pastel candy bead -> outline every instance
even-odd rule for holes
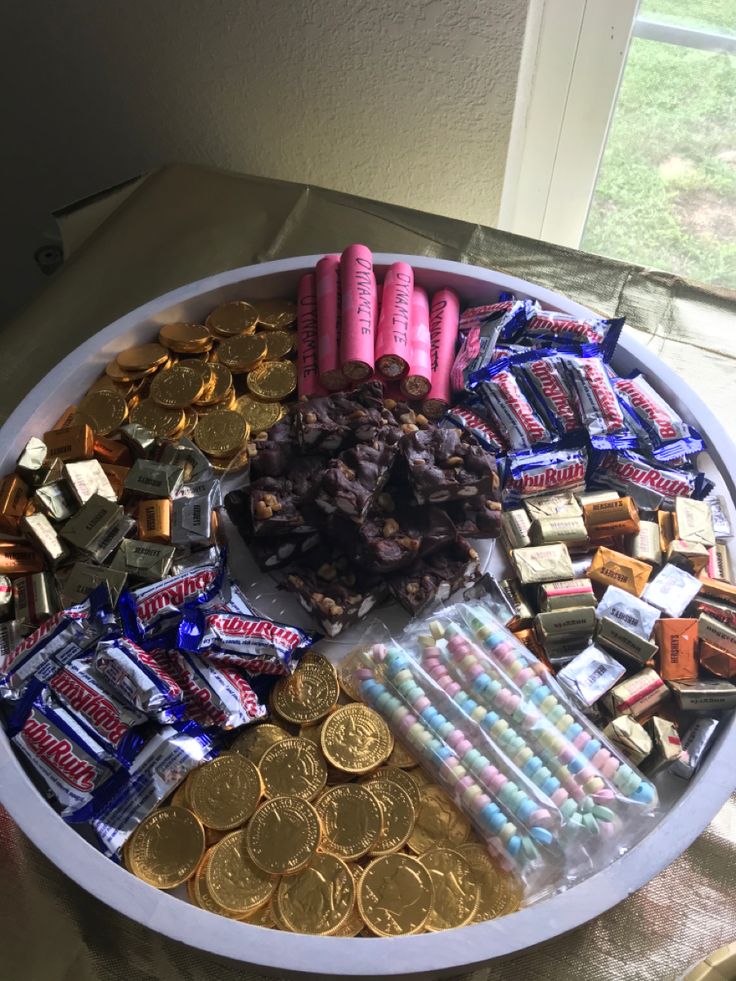
[[[601,805],[595,805],[592,811],[593,815],[599,820],[605,822],[612,822],[615,818],[615,814],[611,809]]]
[[[524,764],[533,757],[533,750],[529,746],[525,745],[519,752],[516,758],[518,765],[523,767]]]
[[[532,813],[534,813],[535,807],[535,803],[529,798],[527,798],[520,802],[516,810],[516,813],[520,821],[527,823]]]
[[[408,668],[404,667],[399,669],[394,675],[394,681],[397,683],[407,680],[413,680],[412,672]]]
[[[454,727],[449,721],[445,721],[437,726],[437,732],[442,738],[446,739],[448,735],[454,731]]]
[[[464,791],[475,784],[474,778],[471,775],[467,774],[459,780],[458,784],[459,792],[463,792]]]
[[[522,841],[521,837],[517,835],[512,835],[506,843],[507,852],[513,856],[517,855],[521,849],[522,845]]]
[[[557,703],[557,701],[554,695],[550,694],[541,701],[540,706],[540,710],[546,715],[547,713],[552,711]]]
[[[484,725],[489,729],[493,727],[499,718],[498,714],[495,711],[491,710],[486,713],[484,720]]]
[[[592,766],[588,765],[583,768],[578,774],[578,781],[585,783],[596,775],[596,769]]]
[[[585,796],[579,803],[579,809],[581,813],[587,813],[592,812],[594,805],[591,797]]]
[[[378,643],[373,645],[372,652],[373,657],[379,660],[385,660],[387,653],[386,645]]]
[[[600,768],[600,770],[603,776],[610,779],[617,771],[620,764],[618,760],[612,756],[609,757]]]
[[[560,781],[554,777],[550,777],[540,785],[540,789],[550,798],[553,792],[560,787]]]
[[[517,830],[514,824],[507,822],[498,832],[500,839],[506,844],[515,835]]]
[[[582,815],[582,820],[584,828],[588,831],[595,834],[599,833],[599,826],[598,822],[592,813]]]
[[[577,805],[573,799],[569,798],[560,805],[560,811],[564,818],[568,820],[575,814],[577,814]]]
[[[560,751],[559,758],[560,758],[560,762],[566,765],[570,763],[574,758],[575,754],[573,748],[568,745],[564,745]]]
[[[592,738],[587,743],[583,751],[585,756],[589,758],[589,759],[596,753],[600,750],[602,745],[598,739]]]
[[[485,760],[485,757],[481,754],[477,748],[471,747],[465,754],[463,758],[464,765],[473,766],[477,765],[479,760]]]
[[[577,749],[582,749],[590,741],[591,737],[586,731],[582,731],[574,738],[573,743]]]
[[[416,709],[421,712],[430,707],[431,705],[430,699],[425,695],[421,695],[414,703]]]
[[[543,764],[541,759],[537,756],[533,756],[527,763],[524,768],[525,772],[531,775],[535,774]]]
[[[468,752],[472,749],[472,744],[467,738],[463,737],[456,745],[455,748],[458,756],[462,757]]]
[[[525,683],[529,678],[533,677],[534,673],[528,666],[519,671],[516,677],[516,682],[521,685]]]
[[[482,706],[477,705],[469,714],[471,719],[477,723],[479,723],[485,718],[486,714],[486,709]]]
[[[425,721],[428,725],[432,726],[432,718],[436,711],[433,707],[427,706],[421,710],[420,715]],[[418,709],[418,705],[414,705],[415,709]]]
[[[496,680],[491,680],[491,682],[487,688],[487,694],[490,699],[493,699],[502,689],[502,685]]]
[[[478,796],[474,797],[472,803],[473,810],[478,814],[487,806],[494,806],[487,794],[481,792]]]
[[[499,810],[487,821],[491,829],[494,833],[498,833],[506,824],[506,819],[503,813]]]
[[[571,741],[575,739],[579,734],[583,732],[582,726],[578,723],[572,722],[566,734]]]
[[[484,670],[481,664],[479,664],[476,659],[467,669],[468,677],[472,680],[476,679],[484,674]]]
[[[399,720],[399,726],[400,730],[406,733],[410,730],[414,723],[413,719],[409,716],[405,716],[405,717]]]
[[[551,795],[551,799],[555,805],[559,808],[567,800],[569,796],[568,791],[561,787],[560,787]]]
[[[565,713],[564,706],[558,703],[554,708],[548,715],[549,721],[556,725],[559,720]]]
[[[591,764],[596,768],[600,770],[609,758],[610,754],[607,749],[603,748],[596,752],[591,759]]]
[[[583,788],[587,794],[594,794],[600,789],[604,787],[604,782],[600,777],[595,776],[583,784]]]
[[[650,784],[643,781],[631,795],[635,801],[645,804],[649,804],[654,800],[655,794],[654,787]]]
[[[559,730],[566,733],[568,736],[568,738],[571,738],[569,732],[567,731],[574,722],[573,717],[566,713],[557,721],[556,725]]]
[[[445,689],[448,695],[452,697],[461,690],[461,686],[455,681],[451,681],[450,685],[447,685]]]
[[[582,786],[576,783],[572,783],[568,789],[571,796],[577,801],[582,800],[585,796],[585,792],[582,787]]]
[[[376,700],[376,704],[381,710],[385,710],[389,705],[391,696],[386,690],[378,695]]]
[[[575,755],[568,764],[568,767],[571,773],[576,774],[580,773],[584,769],[585,765],[585,761],[579,757],[581,756]]]
[[[546,845],[551,845],[554,839],[550,831],[544,828],[538,827],[532,827],[530,830],[530,835],[541,844]]]
[[[485,672],[480,672],[474,679],[471,685],[472,690],[481,694],[487,690],[491,683],[491,680]]]

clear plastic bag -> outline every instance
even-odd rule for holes
[[[361,697],[387,720],[395,735],[454,799],[499,861],[522,877],[527,903],[599,871],[643,834],[657,805],[656,790],[574,705],[548,669],[506,629],[489,602],[475,600],[452,605],[432,615],[431,620],[415,620],[394,640],[363,645],[342,668]]]

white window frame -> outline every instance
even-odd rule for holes
[[[582,237],[637,14],[640,0],[530,0],[498,222],[501,229],[577,248]]]

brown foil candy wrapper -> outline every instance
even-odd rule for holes
[[[28,488],[24,481],[16,474],[10,474],[0,481],[0,533],[4,534],[15,535],[19,534],[20,518],[24,515],[28,502]]]
[[[660,549],[663,554],[666,553],[670,542],[675,538],[674,525],[674,513],[661,510],[657,512],[657,522],[659,527],[660,541]]]
[[[615,491],[610,491],[601,490],[597,491],[586,491],[573,494],[583,510],[587,504],[588,505],[598,502],[603,502],[614,501],[619,498],[619,494]]]
[[[44,566],[43,556],[28,544],[20,542],[0,542],[0,575],[16,575],[43,571]]]
[[[666,555],[666,560],[695,575],[707,568],[709,555],[707,549],[702,545],[693,543],[682,539],[677,538],[669,543]]]
[[[16,618],[28,624],[38,625],[53,614],[57,610],[56,593],[50,575],[44,572],[40,572],[17,577],[13,583],[13,595]]]
[[[597,550],[588,572],[588,578],[604,585],[615,585],[636,596],[641,596],[652,571],[650,566],[631,557],[602,546]]]
[[[701,640],[736,656],[736,629],[732,628],[707,614],[701,614],[698,621],[698,634]]]
[[[655,624],[655,634],[659,648],[659,668],[662,678],[667,681],[686,680],[696,679],[698,675],[697,645],[698,639],[698,620],[689,618],[662,618]]]
[[[697,501],[690,498],[678,497],[675,499],[674,530],[676,537],[707,548],[715,546],[716,542],[711,509],[709,504],[704,501]]]
[[[138,538],[143,541],[150,541],[166,543],[170,542],[171,534],[171,521],[172,505],[170,499],[162,499],[144,500],[139,503],[136,514],[138,529]]]
[[[608,704],[615,714],[629,715],[636,719],[642,718],[652,707],[657,705],[668,697],[668,689],[657,672],[650,668],[645,669],[615,686],[607,697]]]
[[[700,662],[703,668],[720,678],[731,680],[736,679],[736,654],[720,648],[703,639],[700,644]]]
[[[94,454],[94,435],[92,429],[86,424],[80,424],[57,430],[52,430],[44,434],[43,440],[47,447],[50,457],[58,457],[63,461],[87,460],[92,458]]]
[[[652,739],[644,727],[629,716],[624,715],[615,718],[604,727],[603,733],[629,760],[633,765],[637,766],[651,754],[653,746]]]
[[[703,596],[734,605],[736,605],[736,585],[713,579],[701,573],[699,577],[701,582],[701,592]]]
[[[520,581],[523,585],[573,578],[572,566],[568,549],[564,544],[557,544],[537,547],[532,547],[512,550],[511,559]]]
[[[93,448],[95,457],[103,464],[111,464],[117,466],[129,467],[133,462],[131,453],[129,447],[119,440],[101,436],[96,436]]]
[[[610,501],[599,501],[586,504],[583,510],[585,524],[592,539],[599,540],[616,535],[629,535],[638,533],[640,522],[636,506],[629,496]]]
[[[631,555],[638,560],[654,565],[660,565],[662,561],[662,553],[660,541],[660,532],[658,524],[654,522],[641,520],[639,526],[639,531],[629,540],[628,547]]]

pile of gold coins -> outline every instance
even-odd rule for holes
[[[253,925],[292,932],[336,936],[396,936],[438,931],[498,917],[519,908],[522,884],[495,863],[462,814],[442,789],[431,783],[373,710],[348,698],[350,690],[325,658],[310,652],[293,675],[278,682],[271,697],[274,721],[249,726],[237,735],[228,752],[201,766],[176,790],[168,805],[152,813],[133,833],[124,850],[125,867],[149,884],[167,890],[186,883],[189,900],[200,908]]]
[[[289,300],[268,300],[252,302],[234,301],[217,306],[203,324],[171,323],[160,327],[158,342],[140,345],[120,352],[75,408],[70,421],[87,423],[97,437],[107,436],[126,423],[137,423],[158,437],[172,439],[191,437],[218,470],[232,469],[233,461],[242,456],[251,435],[266,431],[285,414],[281,402],[295,392],[297,383],[296,364],[288,358],[296,349],[296,305]]]

